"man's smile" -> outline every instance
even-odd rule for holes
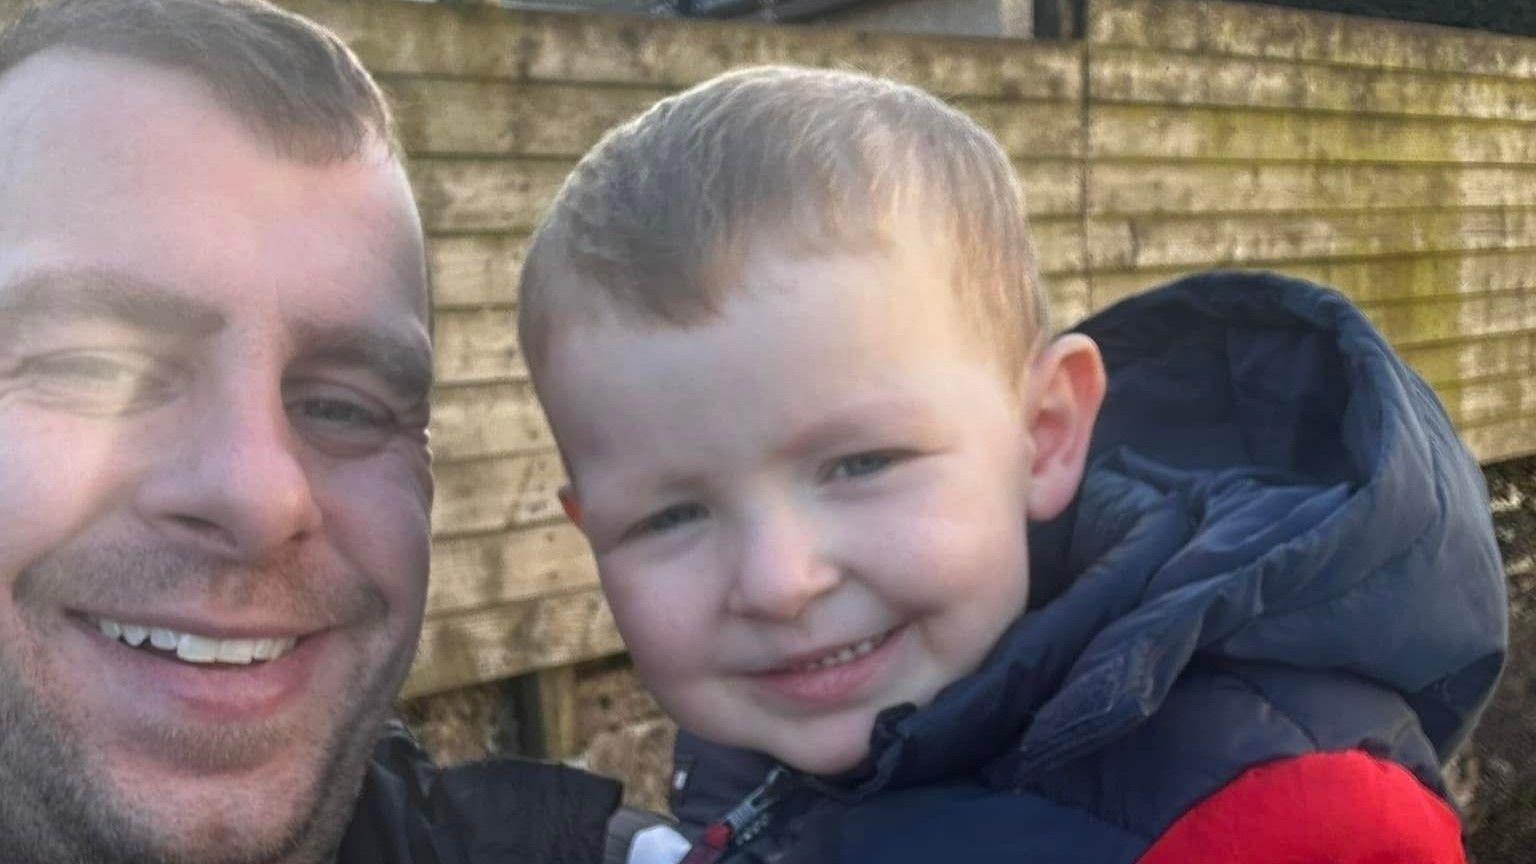
[[[128,623],[106,618],[98,618],[94,620],[101,633],[109,639],[120,640],[132,648],[142,647],[174,656],[181,661],[198,664],[224,664],[247,665],[275,660],[287,654],[297,644],[298,636],[276,636],[269,638],[233,638],[227,639],[142,624]]]

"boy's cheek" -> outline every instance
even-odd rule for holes
[[[625,572],[600,567],[603,589],[613,615],[627,646],[636,659],[654,658],[664,666],[669,661],[682,662],[712,648],[706,644],[711,621],[709,612],[699,601],[703,592],[696,586],[691,588],[669,574]]]

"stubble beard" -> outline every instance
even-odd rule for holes
[[[357,799],[368,757],[414,652],[414,640],[403,640],[380,666],[353,677],[348,689],[333,698],[326,738],[313,749],[311,781],[292,791],[295,801],[284,824],[253,832],[233,813],[214,844],[177,834],[176,827],[126,802],[102,764],[26,682],[39,680],[40,665],[33,658],[0,652],[0,864],[323,864],[332,860]],[[316,729],[242,729],[223,734],[193,736],[167,729],[165,740],[191,767],[239,765],[254,753],[276,753],[289,735],[315,733]]]
[[[340,715],[317,756],[319,766],[308,789],[293,791],[300,799],[296,818],[264,838],[252,838],[241,849],[225,844],[216,849],[194,847],[150,822],[146,815],[128,808],[99,768],[93,765],[80,743],[61,736],[57,723],[28,697],[8,659],[0,655],[0,791],[0,864],[279,864],[321,864],[332,860],[358,795],[366,762],[391,703],[385,687],[356,688],[345,697],[357,709]],[[213,759],[267,743],[239,734],[197,742],[195,758]]]

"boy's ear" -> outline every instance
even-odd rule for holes
[[[575,491],[571,485],[567,484],[562,486],[558,491],[558,498],[567,517],[577,528],[582,528],[582,513],[580,504]]]
[[[1059,516],[1073,500],[1080,485],[1094,425],[1105,394],[1106,374],[1099,348],[1088,336],[1068,333],[1047,344],[1037,356],[1030,371],[1025,398],[1028,428],[1034,446],[1031,461],[1031,482],[1027,501],[1029,518],[1042,522]]]

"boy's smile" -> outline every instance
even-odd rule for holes
[[[892,704],[928,702],[942,687],[975,669],[1027,600],[1026,522],[1034,447],[1025,415],[1025,374],[1016,385],[950,298],[950,265],[914,232],[900,232],[894,256],[881,251],[805,256],[763,243],[748,255],[718,317],[687,328],[608,318],[569,329],[552,341],[540,390],[572,474],[573,492],[619,626],[647,683],[681,726],[716,741],[764,751],[799,769],[828,774],[850,768],[866,754],[873,717]]]

